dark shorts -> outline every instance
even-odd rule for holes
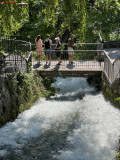
[[[50,52],[51,48],[47,49],[46,47],[45,50],[45,55],[51,55],[51,50]]]
[[[60,57],[61,55],[61,51],[58,50],[56,53],[56,57]]]

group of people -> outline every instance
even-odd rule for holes
[[[50,64],[51,62],[51,48],[53,44],[52,43],[52,39],[51,41],[50,36],[48,33],[47,36],[44,42],[45,43],[43,43],[40,35],[37,36],[35,40],[36,44],[36,50],[38,58],[38,63],[40,63],[42,53],[44,52],[43,49],[43,45],[45,49],[46,60],[46,64],[48,63],[48,59]],[[76,45],[74,44],[74,40],[75,36],[72,34],[71,38],[68,39],[68,47],[69,63],[71,63],[72,65],[73,61],[74,52],[74,48]],[[58,59],[58,65],[60,65],[62,63],[61,58],[61,45],[60,38],[58,37],[55,38],[56,45],[54,49],[56,50],[56,56]]]

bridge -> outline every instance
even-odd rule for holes
[[[50,63],[46,64],[45,58],[45,54],[43,53],[42,55],[40,64],[37,63],[37,54],[34,47],[35,45],[25,41],[19,40],[15,38],[5,38],[1,37],[0,40],[0,76],[3,77],[7,77],[7,75],[13,74],[13,73],[18,71],[25,72],[25,71],[30,72],[30,71],[35,72],[39,72],[42,76],[57,77],[86,77],[90,75],[96,75],[104,73],[109,83],[111,84],[116,80],[114,79],[120,78],[120,44],[115,42],[107,42],[103,44],[101,40],[100,39],[100,43],[77,43],[76,51],[75,49],[74,51],[74,59],[73,64],[70,64],[68,60],[68,53],[69,51],[64,47],[68,44],[62,44],[61,57],[62,61],[61,65],[57,65],[57,59],[55,54],[54,45],[51,51],[52,53],[52,59]]]
[[[101,55],[98,56],[96,50],[74,50],[74,57],[73,64],[69,63],[68,59],[68,55],[69,51],[67,50],[61,50],[61,58],[62,62],[61,65],[58,65],[58,62],[55,56],[55,50],[52,50],[52,60],[47,63],[46,62],[45,60],[41,60],[40,64],[39,65],[35,59],[32,59],[32,71],[39,71],[42,76],[47,76],[51,77],[55,76],[59,77],[85,77],[89,75],[94,75],[99,74],[103,71],[104,67],[104,62],[98,61],[98,57],[101,56]],[[33,52],[35,53],[31,53],[36,55],[37,53]],[[90,55],[90,56],[88,59],[87,56]]]

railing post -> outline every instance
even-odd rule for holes
[[[29,67],[33,66],[32,65],[32,50],[29,55],[28,59],[26,59],[27,67],[27,73],[29,73]],[[29,66],[29,64],[30,64],[30,65]]]
[[[30,52],[31,50],[31,43],[29,41],[30,45]]]
[[[112,68],[113,72],[112,76],[113,74],[113,76],[112,80],[113,78],[112,82],[113,82],[115,78],[114,75],[114,62],[112,66],[113,66],[113,70]]]

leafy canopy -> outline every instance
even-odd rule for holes
[[[21,33],[30,38],[34,38],[37,34],[41,34],[44,35],[49,32],[53,37],[57,35],[61,37],[65,42],[65,38],[69,36],[71,34],[69,33],[74,33],[82,40],[87,36],[91,37],[93,35],[98,34],[99,31],[101,31],[105,37],[112,31],[116,29],[120,28],[120,1],[118,0],[26,0],[26,2],[30,4],[26,6],[18,6],[15,4],[2,4],[0,10],[1,10],[0,17],[0,28],[1,34],[6,35],[11,35],[17,33],[17,34],[21,34]]]

